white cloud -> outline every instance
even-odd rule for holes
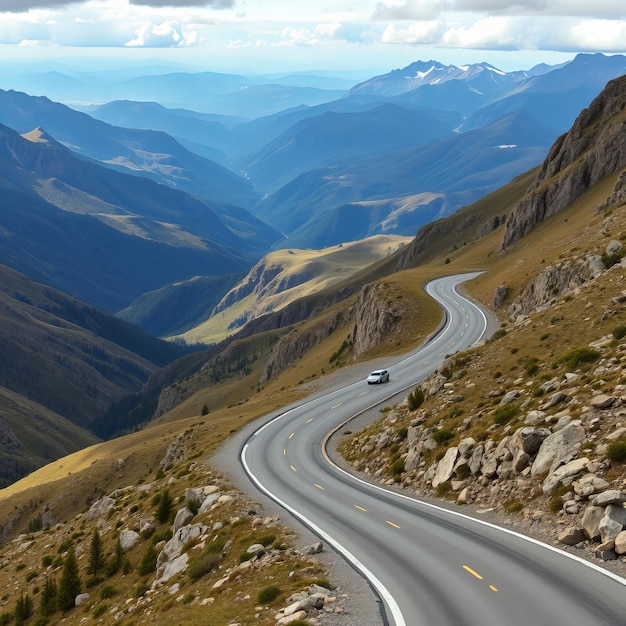
[[[392,24],[388,25],[382,35],[382,39],[383,43],[392,44],[434,44],[440,41],[445,31],[445,26],[443,22],[435,20],[429,21],[417,21],[405,27],[397,27]]]
[[[151,22],[145,22],[137,29],[135,38],[124,44],[129,47],[149,47],[153,48],[174,47],[192,46],[197,44],[199,39],[197,31],[193,30],[186,32],[177,21],[165,21],[159,24],[155,24]]]

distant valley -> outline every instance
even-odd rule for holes
[[[568,64],[507,73],[482,63],[458,68],[427,60],[356,83],[337,76],[286,76],[269,78],[180,72],[119,76],[103,88],[94,77],[53,74],[39,78],[36,95],[28,93],[28,76],[8,78],[0,93],[0,189],[3,205],[0,215],[0,263],[8,281],[2,350],[6,356],[0,415],[8,430],[1,453],[13,464],[6,481],[66,451],[69,439],[81,446],[95,440],[92,430],[104,437],[138,427],[156,413],[161,386],[203,367],[223,349],[236,351],[235,338],[278,331],[354,294],[373,276],[384,275],[383,266],[424,227],[454,215],[541,164],[553,144],[610,79],[626,74],[626,56],[580,55]],[[47,451],[17,427],[21,415],[36,410],[64,434]],[[245,372],[259,355],[253,350],[234,359]],[[477,229],[482,233],[501,225],[503,210]],[[222,361],[211,370],[213,378],[235,375]],[[187,393],[181,388],[158,409],[163,412]],[[29,342],[43,328],[40,352]],[[340,316],[327,320],[327,329],[344,322]],[[18,395],[20,411],[7,409]],[[41,450],[27,462],[31,448]],[[467,224],[458,231],[470,237]]]

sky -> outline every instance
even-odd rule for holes
[[[486,61],[505,71],[528,69],[538,63],[556,64],[571,59],[579,52],[626,53],[626,0],[86,0],[0,0],[0,62],[40,61],[43,65],[63,61],[85,64],[171,62],[216,71],[277,72],[303,70],[356,70],[366,74],[403,67],[414,61],[432,59],[455,65]]]

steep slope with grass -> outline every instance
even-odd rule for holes
[[[323,291],[328,288],[346,281],[349,277],[378,260],[392,255],[396,250],[410,242],[408,237],[380,235],[319,250],[311,249],[301,250],[292,248],[269,253],[255,265],[241,281],[226,293],[216,305],[207,320],[179,336],[189,343],[215,343],[251,321],[271,312],[276,312],[301,299]]]
[[[152,338],[136,327],[112,317],[0,265],[0,419],[4,426],[0,442],[0,485],[6,485],[45,463],[95,442],[97,438],[87,431],[96,415],[104,411],[113,401],[141,388],[146,380],[162,366],[186,353],[181,347]]]
[[[478,269],[486,270],[465,287],[471,295],[497,311],[503,326],[485,345],[451,356],[434,375],[362,432],[341,434],[340,449],[359,472],[395,487],[447,499],[447,506],[460,507],[561,545],[585,558],[600,559],[618,573],[625,571],[626,434],[624,430],[626,268],[623,261],[626,226],[626,203],[618,188],[625,167],[618,165],[598,181],[591,181],[568,207],[536,224],[527,234],[503,249],[503,217],[521,200],[535,173],[527,174],[451,218],[420,232],[411,246],[377,262],[342,283],[251,322],[234,337],[202,355],[191,355],[154,375],[148,385],[157,401],[144,430],[88,448],[58,461],[0,492],[2,535],[0,582],[6,589],[1,611],[14,616],[45,589],[45,575],[62,579],[74,548],[82,581],[89,581],[90,596],[65,615],[70,624],[88,617],[111,619],[134,615],[142,621],[195,623],[208,618],[273,623],[294,580],[321,574],[290,561],[281,532],[264,528],[268,523],[206,463],[224,441],[250,421],[328,384],[323,375],[342,375],[342,366],[371,358],[400,353],[418,344],[438,325],[441,311],[423,293],[423,285],[434,276]],[[381,308],[391,313],[389,331],[370,344],[360,342],[354,321]],[[106,569],[93,568],[95,528],[103,535]],[[578,263],[593,264],[594,271],[571,280]],[[286,594],[270,601],[269,575]],[[171,522],[185,532],[170,544]],[[135,541],[119,556],[117,538]],[[164,582],[147,594],[155,578]],[[204,510],[205,498],[220,493]],[[302,616],[321,616],[314,607]],[[267,377],[267,364],[280,364]]]

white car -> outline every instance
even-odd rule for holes
[[[389,381],[389,372],[386,370],[374,370],[368,375],[367,380],[368,384],[374,384],[383,383]]]

